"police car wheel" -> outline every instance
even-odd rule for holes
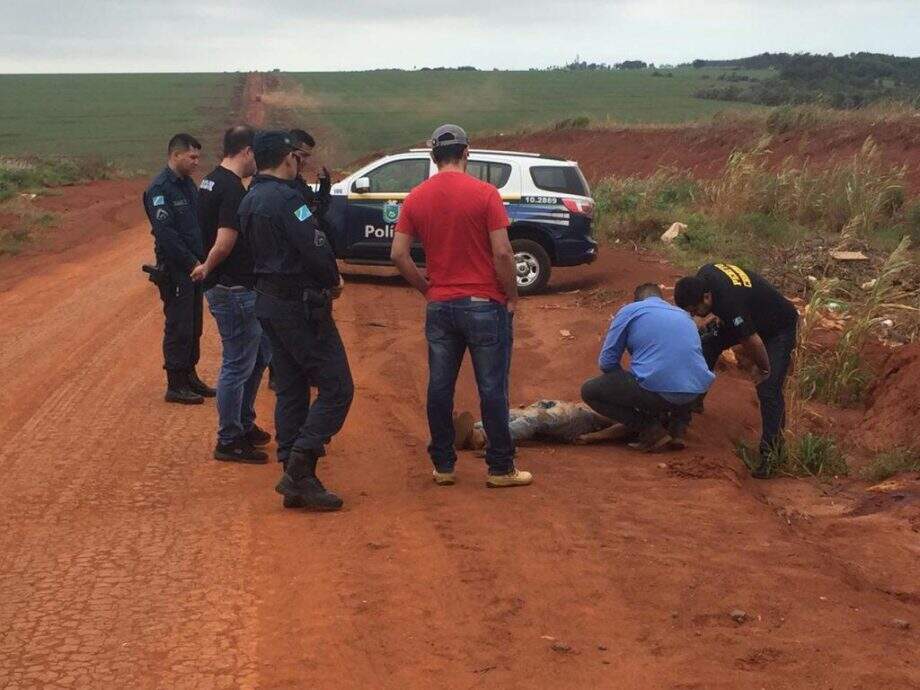
[[[510,242],[514,253],[518,291],[522,295],[534,294],[542,290],[547,284],[550,278],[551,264],[549,256],[544,248],[537,242],[525,239],[518,239]]]

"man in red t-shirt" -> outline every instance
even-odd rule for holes
[[[404,278],[427,297],[426,332],[429,349],[429,379],[427,409],[431,438],[429,451],[434,467],[434,480],[441,485],[453,485],[456,454],[454,447],[453,405],[456,380],[466,349],[470,351],[481,402],[481,414],[488,443],[486,458],[489,470],[488,487],[524,486],[532,482],[531,474],[514,468],[515,449],[509,430],[509,378],[512,344],[513,316],[518,300],[514,259],[507,232],[509,221],[501,199],[495,187],[466,174],[469,140],[463,129],[455,125],[444,125],[435,130],[431,142],[433,159],[439,172],[412,190],[401,208],[390,256]],[[420,241],[426,254],[427,278],[413,262],[410,253],[413,240]]]

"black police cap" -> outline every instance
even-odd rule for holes
[[[253,143],[253,152],[257,155],[281,151],[288,152],[294,150],[294,144],[288,132],[284,131],[260,131],[255,135]]]

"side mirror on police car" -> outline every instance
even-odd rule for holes
[[[354,190],[358,193],[365,193],[370,191],[371,187],[370,179],[367,177],[360,177],[355,181],[354,186]]]

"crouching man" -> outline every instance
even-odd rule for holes
[[[684,448],[683,436],[690,419],[690,410],[694,402],[709,389],[714,377],[705,361],[696,325],[686,312],[664,301],[658,285],[648,283],[636,288],[633,303],[624,306],[615,316],[607,333],[599,358],[602,376],[586,381],[582,388],[582,399],[597,413],[620,424],[606,438],[631,439],[630,447],[650,452],[671,448]],[[620,363],[624,352],[629,352],[631,358],[630,369],[625,371]]]

